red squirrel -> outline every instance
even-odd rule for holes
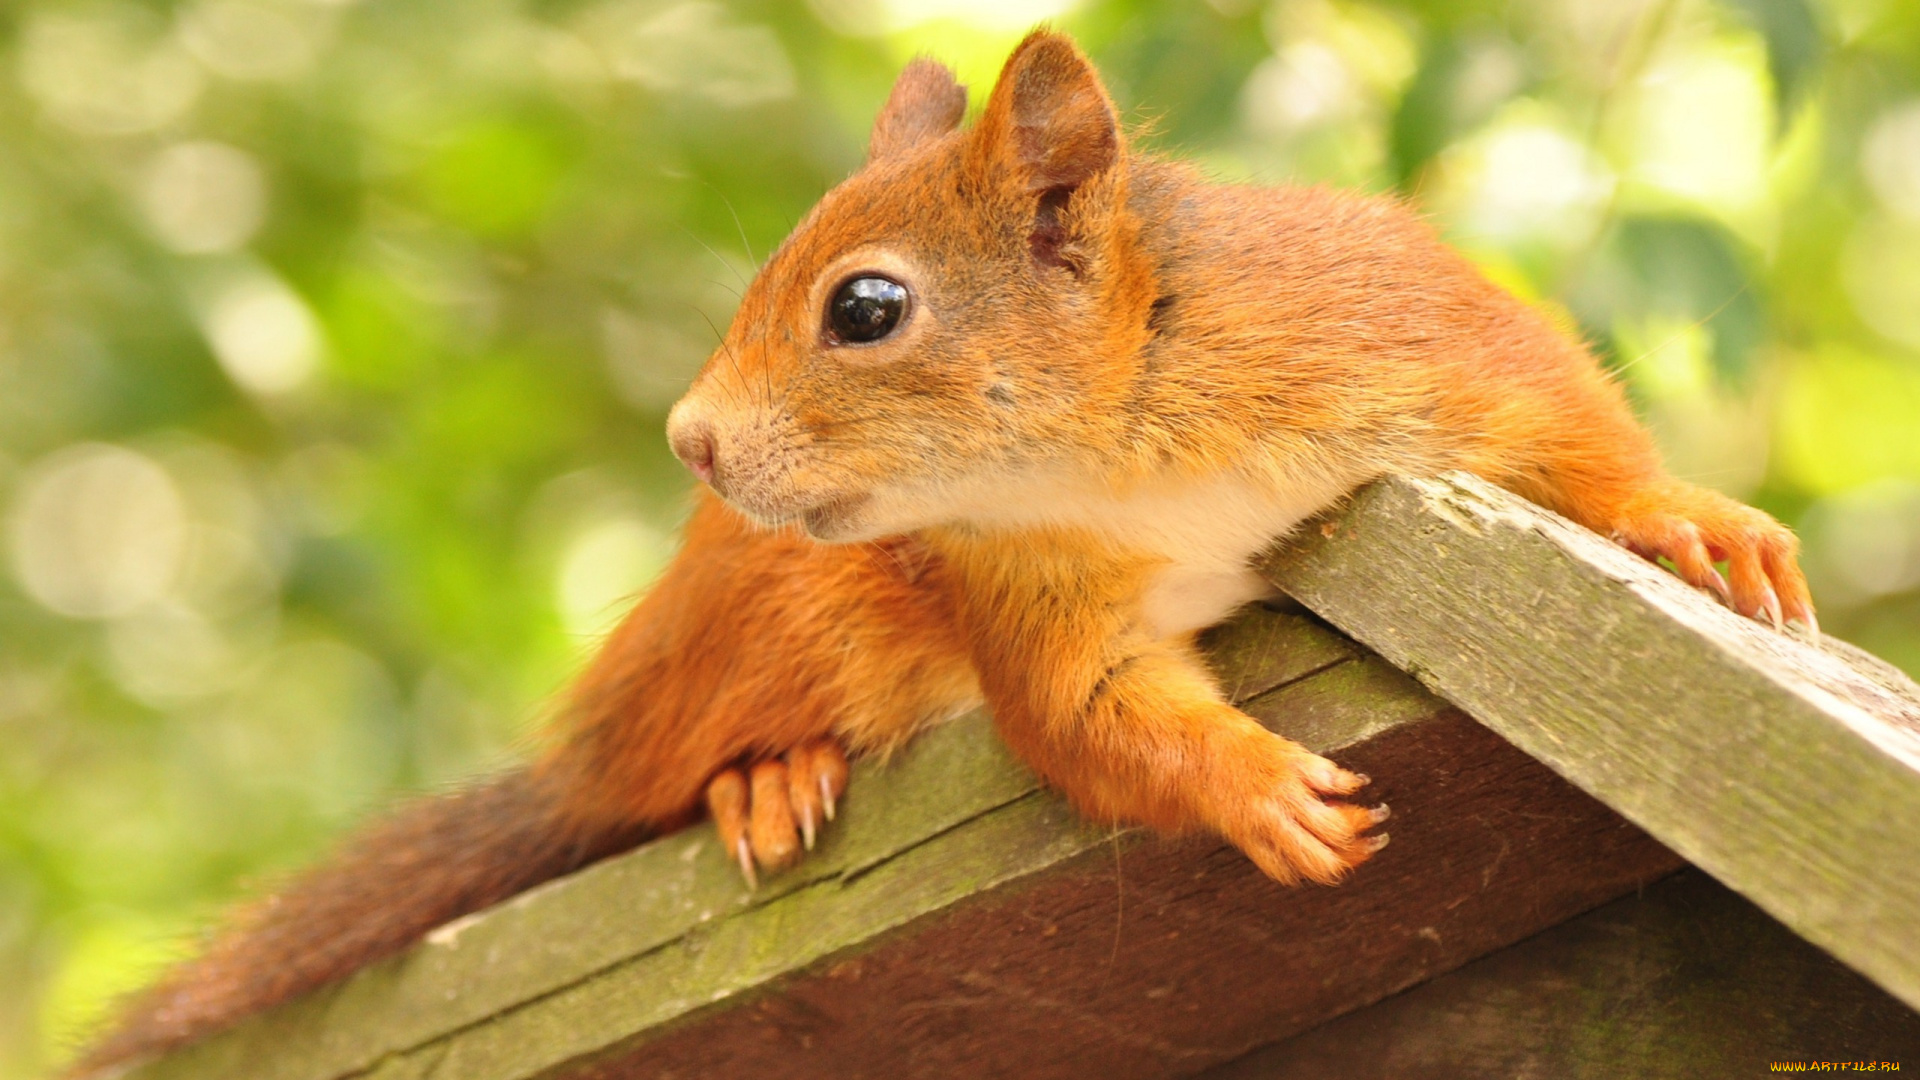
[[[1195,652],[1194,634],[1268,592],[1250,560],[1299,524],[1380,475],[1466,469],[1609,536],[1754,617],[1816,625],[1791,532],[1763,513],[1669,476],[1619,388],[1582,344],[1486,278],[1396,201],[1321,189],[1215,185],[1185,165],[1131,149],[1094,67],[1066,36],[1037,30],[1014,51],[977,122],[962,128],[967,94],[946,68],[923,58],[905,68],[873,127],[866,165],[824,197],[760,270],[723,341],[668,420],[670,446],[705,484],[680,553],[569,690],[555,732],[531,767],[480,786],[411,804],[350,840],[334,858],[242,912],[209,948],[137,1001],[80,1072],[161,1052],[404,949],[437,925],[709,813],[745,875],[792,863],[834,813],[852,755],[887,752],[922,728],[985,701],[1012,751],[1092,818],[1223,836],[1279,882],[1335,882],[1383,847],[1386,810],[1348,802],[1367,782],[1231,708]]]

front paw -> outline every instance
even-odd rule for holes
[[[1797,563],[1797,540],[1791,531],[1765,513],[1706,489],[1679,488],[1649,492],[1630,501],[1612,523],[1614,540],[1649,559],[1666,559],[1684,581],[1713,593],[1739,613],[1782,627],[1785,620],[1796,620],[1814,634],[1818,629],[1805,579]],[[1725,560],[1728,574],[1722,578],[1714,563]]]
[[[1263,732],[1265,737],[1221,768],[1210,815],[1216,829],[1274,879],[1288,885],[1308,880],[1331,886],[1388,844],[1388,834],[1368,832],[1389,818],[1385,804],[1369,808],[1329,799],[1352,795],[1370,781],[1364,775],[1350,772],[1286,739]]]
[[[709,782],[705,798],[726,851],[736,861],[750,889],[757,888],[756,867],[777,871],[798,862],[803,850],[813,849],[818,830],[834,818],[838,800],[845,791],[849,769],[844,753],[834,741],[822,740],[793,749],[782,758],[763,759],[746,768],[725,768]]]

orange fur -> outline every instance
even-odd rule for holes
[[[732,761],[767,759],[831,734],[857,753],[888,753],[922,725],[954,715],[979,697],[959,643],[945,567],[918,541],[900,538],[838,549],[818,545],[790,530],[767,531],[747,522],[705,495],[687,527],[682,553],[612,635],[574,687],[555,749],[541,768],[566,771],[570,810],[582,825],[640,820],[668,826],[688,820],[715,770]]]
[[[733,506],[703,495],[680,554],[569,692],[555,738],[529,771],[406,811],[258,906],[140,1003],[85,1069],[176,1046],[401,949],[436,924],[694,817],[707,805],[746,872],[795,859],[846,783],[840,749],[879,754],[984,696],[1012,750],[1097,819],[1220,833],[1280,881],[1336,881],[1385,842],[1367,834],[1386,814],[1342,803],[1366,781],[1264,729],[1226,704],[1193,651],[1191,634],[1264,589],[1247,567],[1252,554],[1359,485],[1387,473],[1466,468],[1676,567],[1750,614],[1813,620],[1790,533],[1761,513],[1669,477],[1620,393],[1585,348],[1479,274],[1393,201],[1317,189],[1220,186],[1127,146],[1098,75],[1068,39],[1037,31],[1013,54],[977,125],[959,131],[965,91],[930,60],[908,67],[875,125],[867,166],[823,198],[754,280],[722,345],[669,420],[674,449]],[[822,311],[848,277],[879,273],[907,285],[913,305],[896,333],[868,345],[840,346],[822,334]]]
[[[685,545],[662,578],[618,627],[566,697],[554,735],[532,767],[468,789],[415,802],[347,839],[338,854],[237,913],[202,953],[130,1003],[116,1026],[72,1070],[83,1077],[187,1043],[406,949],[434,927],[696,819],[708,781],[733,761],[760,761],[831,737],[862,753],[886,753],[919,728],[970,706],[979,696],[959,640],[943,566],[911,539],[830,550],[787,531],[759,530],[705,495],[687,525]],[[780,815],[808,807],[812,789],[789,800],[758,799],[763,866],[794,855],[777,829]],[[844,761],[836,752],[806,759],[807,776],[828,776],[836,795],[845,782]]]
[[[982,690],[1009,745],[1084,810],[1101,818],[1223,834],[1279,880],[1336,880],[1385,841],[1365,834],[1383,815],[1327,799],[1355,792],[1362,780],[1255,724],[1225,703],[1190,648],[1188,635],[1263,590],[1248,563],[1264,546],[1368,479],[1464,467],[1678,567],[1691,582],[1723,591],[1745,613],[1813,622],[1790,533],[1761,513],[1669,477],[1621,393],[1587,350],[1534,309],[1492,285],[1413,214],[1390,200],[1324,190],[1210,185],[1185,166],[1129,150],[1094,69],[1067,38],[1041,30],[1014,52],[976,125],[960,131],[947,86],[921,66],[892,95],[877,130],[914,133],[878,141],[868,166],[825,196],[750,286],[727,338],[668,421],[671,443],[731,503],[764,523],[801,523],[814,538],[848,543],[913,532],[938,552],[952,573],[961,624]],[[895,330],[856,345],[822,328],[829,302],[847,280],[890,277],[911,299]],[[1723,588],[1711,559],[1727,558],[1734,581]]]

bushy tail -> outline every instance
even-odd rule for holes
[[[274,893],[240,911],[199,957],[180,966],[133,1001],[112,1033],[88,1052],[69,1074],[74,1077],[166,1052],[407,949],[433,928],[645,840],[650,830],[640,825],[585,826],[562,813],[558,779],[521,769],[455,791],[406,803],[347,839],[333,857],[295,876]]]

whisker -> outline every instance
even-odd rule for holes
[[[883,556],[904,574],[907,573],[907,567],[891,549],[877,541],[861,541],[859,546],[878,555]]]
[[[744,388],[745,376],[737,358],[724,336],[706,313],[697,306],[690,303],[687,305],[694,310],[709,327],[722,351],[727,357],[736,381]],[[736,393],[730,387],[729,395]]]
[[[737,211],[731,201],[721,189],[709,179],[706,184],[721,198],[723,203],[728,209],[750,260],[755,266],[757,271],[760,267],[760,261],[754,252]]]
[[[1616,375],[1620,375],[1675,342],[1687,331],[1703,327],[1710,323],[1750,289],[1752,282],[1743,282],[1741,286],[1710,312],[1688,323],[1662,341],[1648,349],[1642,351],[1639,355],[1615,368]]]
[[[716,250],[684,225],[678,225],[681,231],[707,251],[710,255],[727,267],[740,280],[740,284],[743,289],[748,287],[750,283],[746,277],[742,275],[736,266],[727,260]]]
[[[813,426],[810,430],[810,434],[817,434],[837,428],[875,420],[882,418],[885,414],[874,413],[860,416],[841,418]]]

